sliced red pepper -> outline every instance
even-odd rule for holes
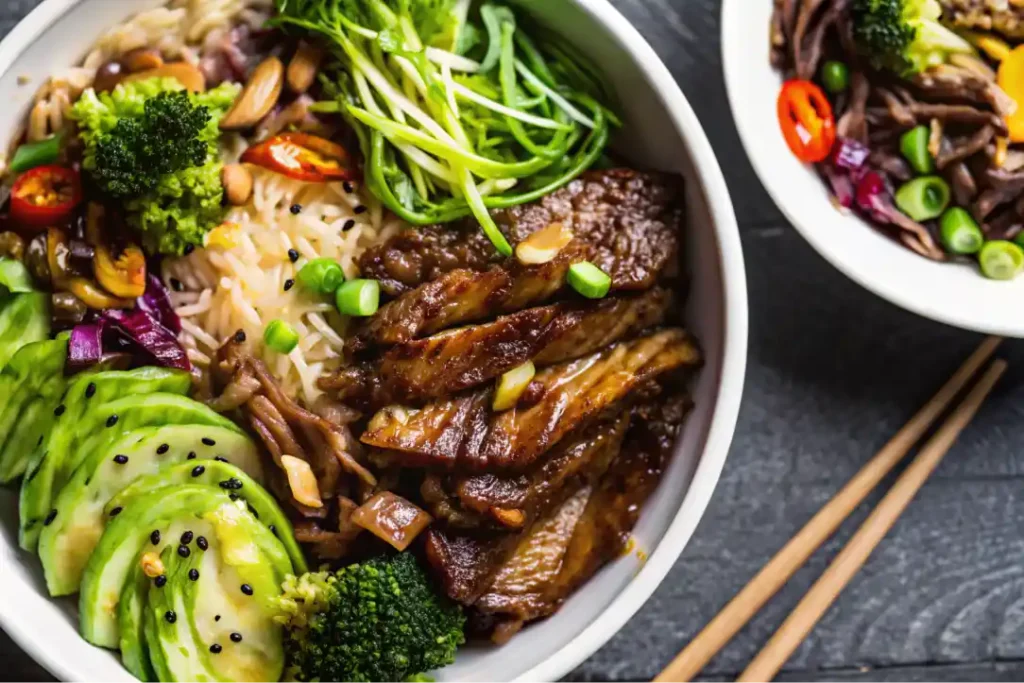
[[[820,88],[812,82],[804,80],[790,80],[784,84],[778,99],[777,106],[778,117],[784,137],[793,154],[802,161],[809,163],[819,162],[828,157],[836,138],[835,123],[832,108],[827,98]]]
[[[248,149],[241,158],[242,162],[254,164],[298,180],[310,182],[325,182],[355,179],[352,161],[343,147],[326,139],[305,133],[292,132],[275,136]]]
[[[35,168],[21,175],[16,181],[11,191],[10,204],[11,218],[17,223],[29,228],[41,228],[61,223],[69,219],[77,205],[81,203],[83,197],[79,173],[73,169],[57,165],[49,165]]]

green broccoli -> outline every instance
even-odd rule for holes
[[[110,133],[101,137],[96,145],[93,177],[104,191],[115,197],[137,197],[155,188],[160,181],[161,176],[204,164],[210,147],[200,136],[211,117],[207,108],[194,105],[185,91],[162,92],[146,101],[142,118],[121,118]]]
[[[906,76],[922,72],[929,68],[946,62],[950,54],[977,54],[970,43],[940,23],[943,8],[937,0],[855,0],[852,9],[854,24],[854,37],[859,49],[871,62],[875,68],[889,70],[899,75]]]
[[[285,628],[285,642],[289,665],[288,675],[299,681],[401,681],[452,663],[458,646],[465,642],[463,631],[465,620],[461,607],[434,593],[423,570],[410,554],[397,554],[347,566],[335,573],[310,573],[298,578],[290,577],[283,586],[284,594],[278,599],[279,621]]]

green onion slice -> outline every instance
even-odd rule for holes
[[[380,289],[378,281],[367,279],[354,279],[346,282],[339,287],[335,294],[336,307],[344,315],[359,317],[367,317],[373,315],[379,309]]]
[[[61,135],[54,135],[46,139],[36,142],[23,144],[17,148],[9,166],[10,171],[14,173],[22,173],[36,167],[54,163],[58,159],[61,146]]]
[[[941,238],[947,250],[955,254],[974,254],[980,250],[984,242],[984,236],[982,231],[971,215],[961,207],[952,207],[942,215],[940,222],[940,230]]]
[[[1009,241],[995,240],[986,243],[982,248],[979,254],[979,262],[982,273],[988,278],[998,280],[1010,280],[1017,276],[1024,267],[1024,251],[1017,245]]]
[[[264,341],[267,346],[278,353],[287,354],[296,348],[299,342],[299,336],[295,329],[287,323],[278,319],[270,322],[266,327],[264,331]]]
[[[592,263],[584,261],[570,266],[567,279],[571,287],[585,297],[593,299],[599,299],[605,297],[610,290],[612,280],[609,275]]]
[[[951,193],[948,183],[938,176],[926,176],[909,181],[896,191],[895,200],[897,207],[912,219],[919,222],[930,220],[938,217],[944,212],[950,201]]]
[[[926,126],[922,125],[914,128],[903,134],[900,140],[900,145],[902,154],[918,174],[926,175],[934,172],[934,162],[928,148],[930,136],[930,129]]]
[[[332,259],[326,258],[319,258],[309,262],[302,267],[297,276],[301,285],[309,291],[320,294],[332,294],[345,282],[345,277],[340,265]]]

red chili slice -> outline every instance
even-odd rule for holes
[[[793,154],[802,161],[812,163],[823,161],[829,155],[836,138],[834,115],[828,99],[819,87],[813,83],[805,80],[790,80],[784,84],[777,102],[778,118],[786,141]]]
[[[354,179],[353,163],[343,147],[335,143],[320,137],[308,134],[294,132],[281,134],[249,148],[242,156],[241,161],[260,166],[295,179],[310,182],[327,182]]]
[[[25,227],[42,228],[66,221],[83,198],[79,173],[73,169],[57,165],[49,165],[35,168],[21,175],[16,181],[11,191],[10,204],[11,219]]]

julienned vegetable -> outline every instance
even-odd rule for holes
[[[204,93],[186,94],[178,81],[166,77],[122,83],[109,93],[85,92],[72,109],[85,145],[84,165],[105,192],[122,200],[128,224],[142,233],[143,242],[148,251],[179,255],[190,245],[202,245],[205,235],[223,221],[223,189],[220,178],[221,164],[216,144],[219,138],[218,121],[234,101],[238,86],[226,83]]]
[[[408,681],[417,675],[453,663],[457,646],[466,641],[463,631],[465,619],[459,606],[434,593],[425,573],[411,554],[401,553],[350,565],[334,573],[320,572],[289,578],[284,585],[284,594],[277,600],[279,616],[275,619],[284,626],[286,653],[290,667],[286,674],[291,681]]]
[[[41,141],[25,143],[18,147],[9,165],[9,170],[13,173],[22,173],[36,167],[55,163],[60,156],[61,140],[61,135],[54,135]]]
[[[957,254],[974,254],[980,250],[984,242],[984,234],[969,212],[959,207],[952,207],[942,215],[940,222],[940,232],[943,243],[948,251]]]
[[[562,186],[591,166],[607,146],[610,126],[617,124],[602,82],[561,40],[527,26],[511,8],[492,2],[471,9],[467,0],[436,0],[416,3],[379,0],[277,0],[278,13],[271,25],[309,30],[333,42],[335,61],[325,64],[328,74],[323,83],[335,100],[317,104],[318,109],[339,111],[355,128],[364,154],[366,184],[393,212],[413,224],[445,223],[472,213],[501,254],[513,252],[487,211],[533,201]]]
[[[578,292],[587,298],[598,299],[605,297],[609,292],[611,284],[611,278],[603,271],[595,265],[589,262],[582,262],[571,265],[567,277],[568,283]]]
[[[777,114],[784,138],[793,154],[803,162],[812,163],[823,161],[829,156],[836,138],[835,123],[830,103],[819,87],[808,81],[793,79],[784,84],[777,101]]]
[[[264,341],[267,346],[278,353],[287,354],[296,348],[299,342],[299,336],[296,330],[289,324],[281,320],[273,320],[266,327],[264,331]]]
[[[852,8],[854,38],[860,51],[876,68],[889,70],[899,75],[911,75],[946,62],[952,54],[975,55],[975,49],[969,42],[941,24],[942,7],[937,0],[854,0]]]
[[[355,279],[346,282],[339,287],[335,293],[336,306],[341,314],[357,317],[367,317],[374,314],[379,309],[380,289],[379,283],[375,280],[363,279]]]
[[[20,176],[15,182],[11,191],[10,202],[11,218],[20,225],[33,228],[43,228],[66,221],[82,200],[82,190],[78,171],[62,166],[51,165],[36,167]]]
[[[902,154],[918,174],[925,175],[934,172],[934,161],[928,149],[930,131],[927,126],[921,125],[913,128],[902,135],[900,139],[900,148]]]
[[[937,176],[925,176],[907,182],[896,191],[895,200],[897,207],[915,221],[921,222],[937,218],[944,212],[950,201],[951,191],[946,181]]]
[[[341,146],[323,138],[309,134],[293,132],[279,135],[249,148],[241,158],[242,162],[254,164],[298,180],[309,182],[324,182],[354,179],[355,175],[352,161]]]
[[[979,263],[982,273],[990,279],[1003,280],[1010,280],[1017,276],[1024,268],[1024,250],[1013,242],[998,240],[994,240],[986,243],[982,248],[979,254]]]
[[[309,262],[302,267],[298,274],[299,283],[306,289],[317,294],[332,294],[345,282],[345,277],[340,265],[335,260],[327,258],[319,258]]]

